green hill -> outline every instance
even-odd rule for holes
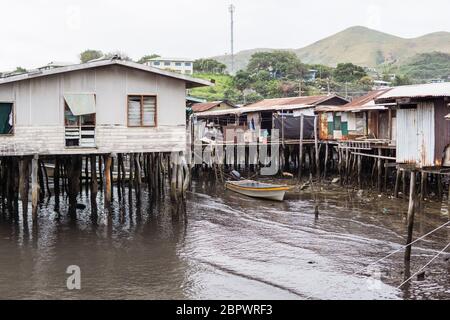
[[[450,54],[439,52],[433,52],[431,53],[425,53],[416,55],[408,60],[403,64],[399,67],[397,72],[405,75],[412,79],[419,80],[442,79],[449,79],[450,75]]]
[[[341,62],[351,62],[355,64],[367,67],[375,67],[384,63],[403,64],[410,58],[417,54],[426,53],[437,51],[450,54],[450,32],[438,32],[415,38],[408,39],[395,36],[360,26],[352,27],[300,49],[285,49],[295,52],[304,63],[315,64],[322,64],[334,66]],[[236,70],[245,68],[252,54],[256,52],[265,51],[272,51],[276,49],[259,48],[240,52],[235,55]],[[214,58],[230,66],[230,56],[218,56]]]

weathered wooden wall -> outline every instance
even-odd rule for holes
[[[159,152],[182,151],[185,145],[185,82],[180,80],[122,66],[112,65],[37,78],[0,85],[0,102],[14,102],[14,134],[10,136],[0,136],[0,155],[21,155],[34,153],[55,154],[77,153],[71,148],[64,148],[64,93],[96,93],[96,139],[97,149],[77,149],[79,153],[140,152]],[[127,95],[157,95],[157,128],[127,128]]]

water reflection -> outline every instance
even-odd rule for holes
[[[314,198],[308,190],[290,194],[284,202],[257,201],[225,190],[210,179],[202,179],[194,183],[185,203],[175,205],[164,197],[157,201],[149,201],[146,191],[142,193],[140,205],[136,205],[136,194],[128,195],[128,189],[123,190],[123,194],[114,189],[112,210],[108,214],[102,211],[103,195],[98,193],[96,205],[90,206],[90,192],[83,191],[80,202],[87,204],[85,208],[77,210],[77,216],[67,216],[66,200],[60,199],[58,212],[53,198],[41,204],[38,224],[0,214],[0,298],[83,298],[206,299],[239,299],[243,298],[264,299],[336,299],[450,298],[450,263],[446,254],[431,265],[422,281],[415,279],[401,291],[396,289],[405,276],[403,251],[367,269],[367,265],[404,245],[406,228],[405,220],[406,202],[374,194],[330,187],[320,190]],[[450,241],[450,228],[444,228],[413,247],[411,271],[417,270]],[[416,214],[415,237],[428,232],[448,220],[448,211],[443,210],[439,204],[425,203],[423,212]],[[82,290],[75,292],[66,290],[66,268],[70,265],[80,265],[82,272]],[[314,214],[318,203],[319,215]]]

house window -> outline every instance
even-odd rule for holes
[[[170,66],[171,63],[167,61],[165,62],[164,63],[165,66]]]
[[[137,95],[128,96],[128,126],[133,127],[151,127],[156,126],[157,102],[156,96],[151,96],[147,95],[143,96]]]
[[[13,134],[14,125],[13,104],[14,103],[6,103],[0,102],[0,135],[9,135]]]
[[[179,67],[183,66],[182,65],[181,62],[176,62],[175,65]]]
[[[64,108],[65,142],[66,147],[74,147],[91,148],[95,147],[95,131],[96,121],[95,98],[95,94],[66,94],[64,97],[65,101]]]
[[[185,66],[189,67],[193,64],[191,62],[187,62],[186,61]]]
[[[160,62],[159,61],[155,61],[154,63],[153,61],[153,65],[158,66],[160,65]]]

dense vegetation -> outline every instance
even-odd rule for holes
[[[398,72],[408,77],[417,81],[435,79],[444,79],[448,80],[450,75],[450,54],[439,52],[433,52],[429,53],[419,54],[411,58],[398,68]]]
[[[274,51],[272,52],[258,52],[252,56],[246,68],[237,72],[234,76],[214,73],[196,73],[195,75],[202,78],[215,81],[216,87],[194,89],[190,91],[191,95],[209,100],[217,100],[226,99],[236,103],[251,103],[266,98],[289,97],[295,96],[304,95],[325,94],[329,92],[336,92],[344,96],[361,95],[372,89],[373,82],[363,68],[350,63],[340,64],[334,69],[323,65],[308,65],[301,62],[295,54],[287,51]]]

